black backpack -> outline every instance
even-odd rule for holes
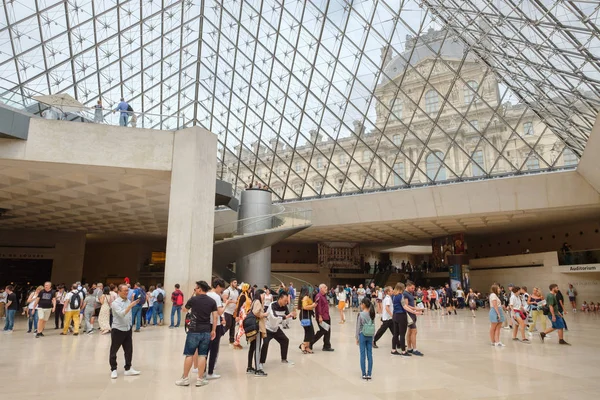
[[[258,322],[256,317],[251,310],[253,307],[251,306],[250,310],[243,321],[243,330],[244,328],[246,339],[250,339],[254,337],[259,333],[259,329]]]
[[[81,304],[81,298],[79,292],[75,293],[72,293],[72,295],[70,301],[70,309],[73,311],[79,309]]]
[[[163,303],[164,301],[164,296],[162,292],[159,292],[158,297],[157,295],[156,301],[159,303]]]
[[[128,111],[129,112],[133,112],[134,111],[132,107],[130,107],[132,106],[128,104],[127,112]]]

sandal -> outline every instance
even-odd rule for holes
[[[301,345],[300,343],[299,348],[302,352],[304,354],[308,354],[308,353],[305,347],[304,348],[302,343]]]

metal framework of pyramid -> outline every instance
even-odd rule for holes
[[[5,0],[0,11],[0,101],[26,105],[37,95],[67,93],[87,106],[93,106],[99,98],[111,108],[124,96],[137,111],[149,115],[151,127],[170,130],[198,124],[218,135],[218,175],[239,187],[254,180],[270,186],[281,200],[364,192],[572,168],[582,153],[600,107],[600,3],[593,1],[540,0],[193,0]]]

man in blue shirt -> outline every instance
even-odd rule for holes
[[[403,306],[404,310],[408,313],[413,322],[408,325],[407,343],[408,349],[408,353],[417,356],[423,356],[423,353],[417,350],[416,343],[417,328],[416,324],[417,320],[417,315],[421,315],[422,311],[417,308],[416,309],[414,297],[415,293],[415,286],[413,282],[407,281],[406,285],[406,289],[403,294]]]
[[[127,126],[129,114],[128,110],[130,105],[126,102],[125,102],[124,98],[120,98],[120,102],[117,106],[113,111],[113,113],[117,111],[121,112],[120,113],[119,120],[119,125],[122,126]]]

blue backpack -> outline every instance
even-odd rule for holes
[[[145,304],[146,300],[146,293],[140,288],[136,288],[135,291],[133,298],[133,300],[140,300],[138,304],[139,305],[143,306]]]

